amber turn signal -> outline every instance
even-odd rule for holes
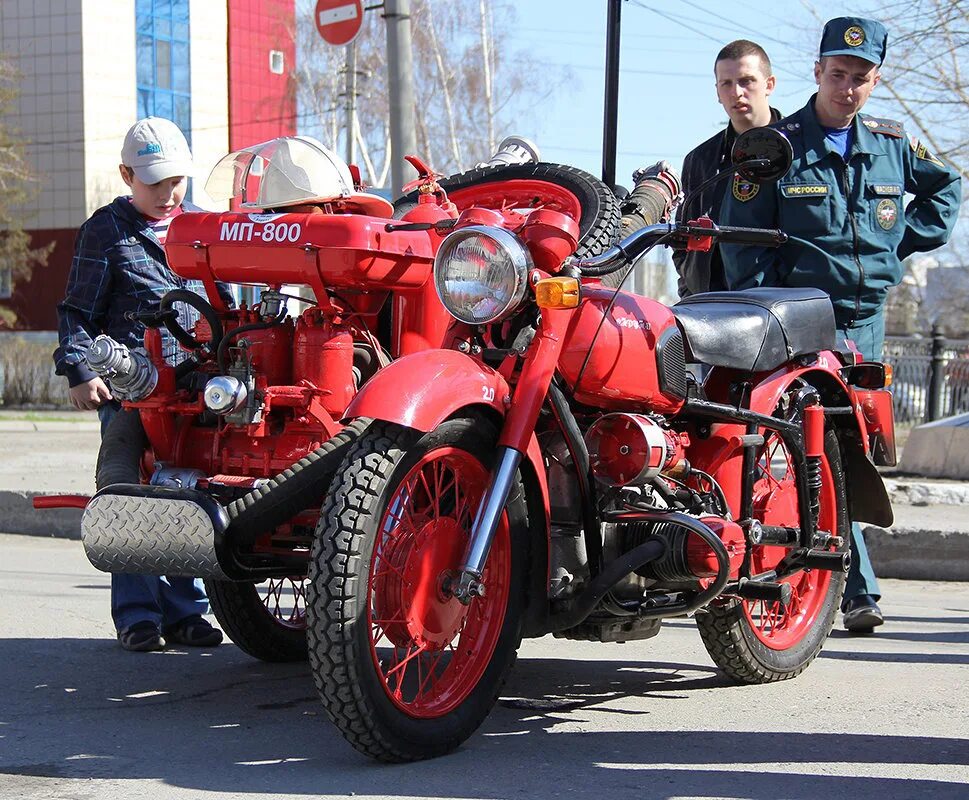
[[[569,277],[554,277],[540,280],[534,286],[536,302],[539,307],[546,308],[576,308],[579,303],[580,292],[578,279]]]

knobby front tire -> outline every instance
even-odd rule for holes
[[[394,424],[376,422],[355,444],[335,477],[321,515],[310,563],[307,630],[311,669],[325,709],[346,739],[360,752],[386,762],[407,762],[441,755],[455,749],[476,730],[492,708],[520,644],[524,596],[527,518],[521,484],[515,482],[484,571],[485,595],[465,607],[447,593],[445,582],[459,567],[475,513],[488,482],[497,434],[483,419],[451,419],[426,435]]]

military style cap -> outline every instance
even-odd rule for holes
[[[883,63],[887,48],[888,35],[885,26],[878,21],[857,17],[840,17],[827,21],[822,34],[819,51],[819,57],[844,55],[855,56],[879,66]]]

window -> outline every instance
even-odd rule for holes
[[[270,71],[274,74],[280,75],[284,73],[285,67],[284,53],[276,50],[270,50],[269,57]]]
[[[182,130],[191,146],[191,96],[189,42],[189,0],[136,0],[136,46],[138,117],[158,116],[170,119]]]

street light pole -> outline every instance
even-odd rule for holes
[[[602,181],[611,187],[615,186],[619,81],[620,43],[621,0],[609,0],[607,23],[607,37],[605,75],[605,94],[604,107]]]
[[[391,189],[394,197],[399,195],[405,181],[403,156],[416,153],[411,31],[410,0],[385,0],[383,17],[387,20],[387,53],[390,102],[391,166]]]

